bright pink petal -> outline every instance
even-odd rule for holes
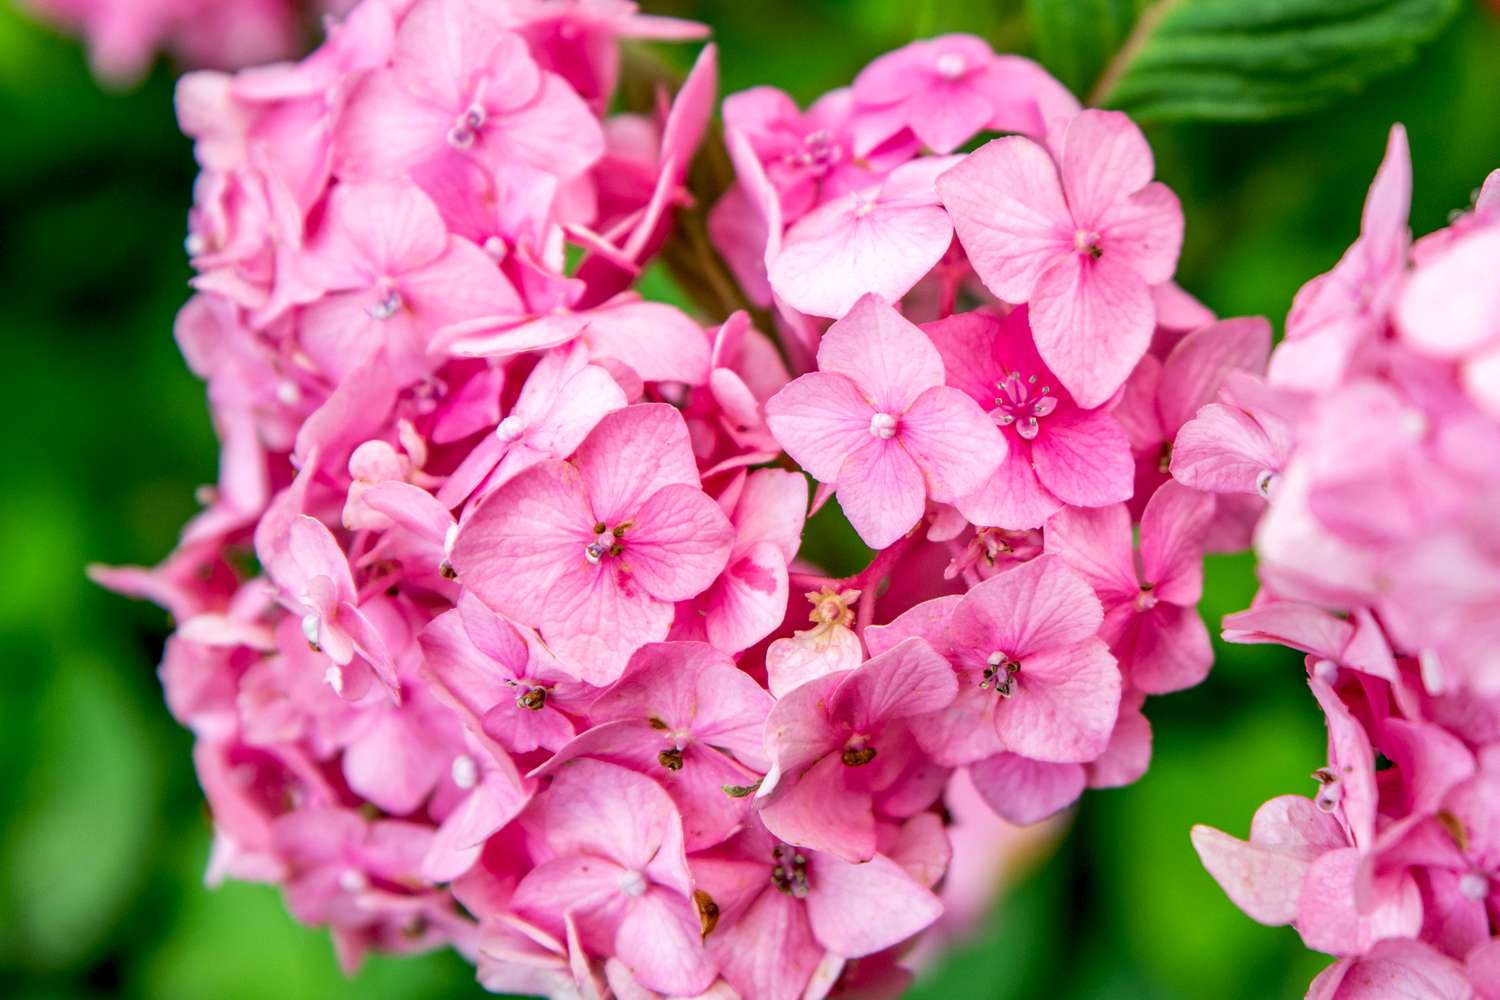
[[[1030,459],[1030,449],[1017,444],[1011,438],[1011,449],[1008,457],[991,477],[975,492],[959,499],[956,505],[965,518],[976,524],[1016,530],[1041,527],[1045,521],[1062,507],[1062,502],[1043,486]]]
[[[1141,520],[1140,551],[1145,581],[1153,585],[1152,594],[1159,600],[1185,606],[1195,605],[1202,593],[1204,537],[1214,511],[1213,498],[1169,480],[1158,488],[1147,504]]]
[[[1055,162],[1043,146],[1023,137],[1006,137],[992,141],[971,154],[938,180],[938,189],[966,253],[983,283],[1000,299],[1014,303],[1030,301],[1044,271],[1073,246],[1074,227]]]
[[[1081,407],[1094,408],[1105,402],[1122,385],[1149,346],[1154,326],[1154,311],[1148,286],[1134,270],[1106,254],[1097,259],[1081,254],[1069,254],[1042,272],[1030,301],[1030,318],[1038,352]]]
[[[851,959],[871,954],[908,939],[934,922],[943,912],[939,899],[911,878],[898,864],[879,854],[862,864],[851,864],[834,857],[813,854],[808,859],[808,879],[812,888],[806,899],[807,913],[817,940],[834,953]],[[882,916],[877,921],[870,918],[876,912]]]
[[[841,374],[814,372],[800,377],[782,389],[765,404],[766,422],[772,434],[793,459],[818,481],[836,483],[845,459],[871,437],[870,425],[876,410],[851,379]]]
[[[995,730],[1009,750],[1039,760],[1063,763],[1090,761],[1105,751],[1117,716],[1122,683],[1116,661],[1102,641],[1094,639],[1060,650],[1039,653],[1022,659],[1020,672],[1015,677],[1016,691],[995,708]]]
[[[928,497],[940,502],[952,502],[975,491],[985,483],[1009,453],[1006,439],[984,412],[964,393],[946,386],[935,386],[923,392],[900,419],[897,431],[898,439],[922,471]]]
[[[1110,414],[1098,411],[1070,410],[1043,419],[1041,431],[1030,447],[1037,476],[1048,491],[1067,504],[1080,507],[1098,507],[1129,500],[1133,491],[1135,465],[1124,430]]]
[[[1059,559],[1043,556],[985,581],[971,589],[955,609],[949,628],[954,650],[963,657],[976,656],[982,661],[996,650],[1021,659],[1036,650],[1050,650],[1083,642],[1096,635],[1103,619],[1102,607],[1086,580]]]
[[[939,710],[950,704],[957,692],[957,680],[949,662],[923,639],[912,638],[903,641],[888,651],[874,657],[844,677],[829,699],[827,711],[834,720],[847,724],[854,732],[870,732],[885,721]]]
[[[837,478],[839,503],[850,523],[868,546],[879,549],[890,545],[918,524],[925,510],[926,487],[920,469],[896,439],[884,440],[868,435],[860,447],[846,458]]]
[[[1031,759],[1012,753],[1001,753],[969,765],[969,772],[975,788],[991,809],[1008,822],[1023,825],[1039,822],[1068,807],[1080,797],[1085,787],[1085,770],[1082,765],[1048,763]]]
[[[1173,348],[1163,367],[1158,403],[1166,437],[1171,437],[1204,406],[1213,403],[1227,374],[1236,370],[1259,374],[1264,372],[1270,348],[1271,332],[1269,322],[1261,317],[1242,317],[1219,321],[1188,334]]]
[[[798,776],[787,774],[777,786],[774,794],[761,801],[760,816],[767,829],[780,840],[816,851],[823,851],[855,863],[867,861],[875,855],[876,832],[868,781],[861,769],[844,764],[839,752],[830,752]]]
[[[1074,218],[1082,225],[1092,226],[1111,208],[1150,183],[1154,172],[1154,163],[1150,147],[1139,127],[1121,112],[1086,109],[1070,121],[1063,136],[1060,163],[1062,182]]]
[[[693,996],[706,990],[714,980],[716,971],[703,952],[700,940],[699,921],[691,903],[682,897],[654,888],[630,904],[620,925],[615,942],[616,954],[642,985],[667,996]]]
[[[1162,183],[1151,183],[1130,197],[1109,207],[1096,223],[1103,253],[1131,268],[1149,284],[1158,285],[1170,279],[1175,271],[1183,241],[1184,219],[1180,203],[1175,194]]]

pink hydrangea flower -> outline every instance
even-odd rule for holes
[[[1206,677],[1213,658],[1208,631],[1196,608],[1201,596],[1205,534],[1214,511],[1213,498],[1168,481],[1154,493],[1141,516],[1138,551],[1128,511],[1121,505],[1090,509],[1068,508],[1047,522],[1046,551],[1058,555],[1087,580],[1105,607],[1101,633],[1130,683],[1144,692],[1158,694],[1194,686]]]
[[[602,684],[617,678],[630,654],[645,643],[667,637],[675,601],[691,599],[709,587],[725,566],[733,546],[733,528],[715,503],[702,492],[683,419],[667,405],[642,403],[605,416],[582,443],[573,462],[548,461],[533,466],[493,492],[460,529],[452,560],[462,583],[492,607],[534,627],[580,678]]]
[[[1008,447],[1005,461],[980,489],[957,500],[958,509],[973,523],[1015,529],[1037,528],[1065,505],[1095,507],[1121,502],[1131,497],[1133,469],[1128,441],[1119,423],[1109,412],[1081,409],[1040,358],[1034,346],[1026,307],[1019,307],[1001,320],[982,313],[963,313],[922,327],[942,357],[948,384],[964,392],[987,411],[1003,433]]]
[[[837,485],[840,504],[860,535],[871,547],[884,548],[909,531],[922,516],[926,499],[950,502],[975,490],[1005,457],[1005,443],[994,425],[969,397],[945,385],[942,359],[925,335],[875,296],[866,296],[825,334],[818,352],[819,372],[800,377],[766,403],[767,422],[773,434],[799,464],[820,481]]]
[[[1028,303],[1038,353],[1082,407],[1093,408],[1107,400],[1120,386],[1149,347],[1156,312],[1149,287],[1171,279],[1182,243],[1183,221],[1177,198],[1163,184],[1154,181],[1151,151],[1139,129],[1121,113],[1084,110],[1072,119],[1058,138],[1056,154],[1036,141],[1018,136],[995,139],[938,180],[938,190],[976,272],[993,294],[1010,303]]]
[[[787,843],[825,852],[851,862],[868,861],[876,852],[875,808],[912,763],[912,738],[902,721],[940,709],[951,702],[957,690],[952,667],[923,640],[901,643],[850,671],[829,674],[792,690],[777,702],[766,722],[766,744],[772,766],[757,794],[761,819],[772,834]]]

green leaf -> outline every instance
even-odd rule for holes
[[[1359,91],[1371,79],[1410,62],[1420,46],[1438,33],[1458,9],[1458,0],[1159,0],[1143,11],[1132,32],[1095,85],[1088,103],[1122,108],[1141,120],[1265,120],[1309,111]],[[1065,0],[1048,0],[1045,6],[1056,6]]]
[[[1099,77],[1110,58],[1125,42],[1138,13],[1137,0],[1025,0],[1038,60],[1062,82],[1077,94],[1085,94]]]

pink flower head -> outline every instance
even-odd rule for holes
[[[1046,551],[1057,554],[1088,581],[1104,606],[1104,623],[1101,631],[1130,683],[1146,693],[1159,694],[1194,686],[1205,678],[1213,658],[1208,631],[1196,608],[1201,595],[1205,533],[1214,511],[1214,499],[1170,481],[1160,487],[1147,504],[1140,525],[1139,553],[1134,545],[1131,518],[1124,504],[1088,510],[1068,508],[1047,522]]]
[[[799,377],[766,403],[767,424],[791,456],[819,481],[837,485],[839,501],[849,519],[866,543],[877,549],[887,547],[920,521],[928,498],[949,503],[976,490],[1005,458],[1006,446],[1000,432],[969,397],[945,385],[942,359],[927,336],[875,296],[864,296],[845,317],[829,329],[818,349],[819,372]]]
[[[1426,1000],[1489,1000],[1498,995],[1494,989],[1494,965],[1489,966],[1490,978],[1466,972],[1461,963],[1420,941],[1402,938],[1389,938],[1376,943],[1366,955],[1342,959],[1327,968],[1309,985],[1307,1000],[1382,1000],[1389,997],[1420,997]]]
[[[469,158],[493,169],[514,158],[567,180],[585,171],[603,152],[602,132],[587,105],[561,77],[538,68],[521,36],[504,30],[494,14],[475,0],[420,0],[400,22],[391,68],[374,71],[354,92],[338,128],[336,169],[344,178],[418,176]]]
[[[673,615],[673,602],[690,599],[705,590],[724,569],[733,545],[733,528],[715,503],[702,492],[683,417],[665,404],[641,404],[613,412],[601,420],[579,448],[573,462],[544,461],[528,469],[489,495],[460,529],[452,560],[462,584],[495,609],[537,629],[575,675],[595,685],[617,679],[631,653],[643,644],[666,638]]]
[[[1384,332],[1392,299],[1404,273],[1411,242],[1408,220],[1411,192],[1410,154],[1403,126],[1392,126],[1385,155],[1364,204],[1360,238],[1351,246],[1334,269],[1308,282],[1298,293],[1286,322],[1286,337],[1271,359],[1269,374],[1273,384],[1289,388],[1316,391],[1330,389],[1340,384],[1362,350]]]
[[[973,523],[1012,529],[1036,528],[1064,505],[1095,507],[1121,502],[1131,496],[1133,467],[1127,439],[1118,421],[1107,412],[1082,410],[1035,351],[1026,307],[1019,307],[1002,319],[978,312],[954,316],[923,326],[941,356],[948,383],[974,399],[1001,429],[1008,447],[1006,459],[979,490],[959,498],[956,506]]]
[[[958,677],[958,693],[951,706],[919,721],[912,729],[923,748],[942,764],[968,764],[1005,751],[1038,761],[1069,764],[1092,761],[1105,751],[1116,721],[1121,695],[1120,669],[1098,634],[1104,618],[1101,604],[1084,578],[1055,556],[1041,556],[983,581],[959,598],[941,597],[911,610],[878,632],[877,647],[909,635],[926,635],[948,659]]]
[[[1078,112],[1078,104],[1063,86],[1032,61],[1016,56],[997,56],[986,42],[971,35],[952,34],[915,42],[877,58],[858,75],[852,89],[860,111],[855,123],[856,149],[861,155],[908,128],[926,148],[940,154],[951,153],[981,131],[1013,131],[1041,137],[1050,118]]]
[[[1108,400],[1150,346],[1155,313],[1150,287],[1171,279],[1182,243],[1183,221],[1178,199],[1162,184],[1151,180],[1154,168],[1151,152],[1141,131],[1122,113],[1084,109],[1062,131],[1056,156],[1040,143],[1017,135],[991,141],[938,180],[938,189],[972,265],[989,290],[1006,302],[1029,304],[1037,351],[1082,408],[1093,408]]]
[[[939,203],[934,181],[953,161],[940,158],[925,158],[899,166],[881,181],[850,190],[814,209],[788,228],[778,252],[767,259],[770,286],[785,303],[806,314],[838,318],[847,314],[862,295],[873,294],[891,302],[897,301],[940,261],[952,241],[953,224]]]
[[[952,668],[927,642],[912,638],[850,671],[828,674],[792,690],[777,702],[766,722],[765,743],[773,765],[758,793],[761,819],[772,834],[788,844],[823,851],[850,862],[865,862],[876,854],[875,809],[910,764],[913,748],[903,720],[942,709],[952,701],[957,689]]]
[[[736,836],[710,851],[695,854],[689,861],[698,887],[714,900],[719,915],[705,946],[726,980],[741,996],[780,1000],[796,1000],[806,994],[828,956],[855,960],[905,941],[937,919],[943,908],[931,890],[883,852],[855,865],[834,855],[782,843],[753,819]],[[881,920],[868,919],[875,911],[883,915]]]
[[[744,794],[734,798],[725,791],[753,787],[767,766],[761,744],[762,730],[774,700],[724,654],[703,643],[671,642],[645,645],[633,655],[625,673],[590,705],[586,713],[593,726],[560,749],[538,774],[554,773],[567,762],[583,756],[604,759],[651,776],[672,796],[683,816],[685,842],[689,852],[719,843],[743,822],[752,801]]]
[[[569,763],[521,819],[531,838],[536,865],[517,885],[511,904],[516,913],[561,939],[575,936],[589,955],[619,957],[642,985],[670,996],[692,996],[706,989],[715,977],[715,968],[703,952],[691,876],[684,857],[680,815],[666,792],[644,775],[603,761],[580,760]]]

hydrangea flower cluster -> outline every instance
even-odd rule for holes
[[[1176,480],[1201,491],[1264,498],[1266,508],[1254,535],[1263,585],[1251,609],[1225,619],[1229,641],[1283,644],[1305,653],[1308,683],[1328,722],[1328,762],[1314,772],[1316,795],[1276,797],[1256,811],[1248,843],[1202,826],[1192,836],[1203,862],[1238,906],[1264,924],[1292,924],[1309,947],[1339,957],[1312,985],[1309,997],[1345,1000],[1396,996],[1500,998],[1500,592],[1500,286],[1492,273],[1500,254],[1500,170],[1490,176],[1473,207],[1443,229],[1412,243],[1408,227],[1411,173],[1405,133],[1397,126],[1365,206],[1361,235],[1334,269],[1302,287],[1265,377],[1236,372],[1178,433],[1169,466]]]
[[[225,68],[248,67],[297,55],[313,18],[345,12],[352,4],[348,0],[117,0],[22,0],[22,5],[46,21],[85,36],[96,75],[114,83],[128,82],[142,75],[160,50],[191,66]]]
[[[691,196],[683,179],[716,100],[713,47],[652,114],[608,114],[624,38],[695,39],[697,26],[639,15],[629,3],[364,0],[304,62],[181,80],[178,113],[202,164],[187,242],[197,276],[175,333],[191,368],[204,378],[223,451],[218,483],[163,566],[97,571],[107,585],[163,603],[177,622],[161,671],[171,709],[191,730],[217,836],[209,875],[279,883],[296,917],[331,927],[342,958],[451,945],[473,959],[485,987],[519,994],[786,998],[900,988],[917,934],[975,911],[1011,827],[1051,817],[1092,788],[1135,781],[1151,756],[1144,698],[1197,684],[1211,664],[1208,634],[1197,613],[1204,550],[1243,544],[1256,507],[1172,481],[1168,441],[1235,376],[1264,370],[1270,333],[1263,320],[1217,320],[1172,283],[1184,221],[1139,129],[1120,113],[1085,110],[1037,66],[962,35],[923,41],[881,58],[806,113],[766,88],[729,97],[723,112],[738,183],[713,209],[711,231],[756,306],[709,325],[631,290]],[[808,517],[833,500],[873,554],[865,570],[836,578],[800,554]],[[1007,133],[965,156],[956,150],[993,132]]]

